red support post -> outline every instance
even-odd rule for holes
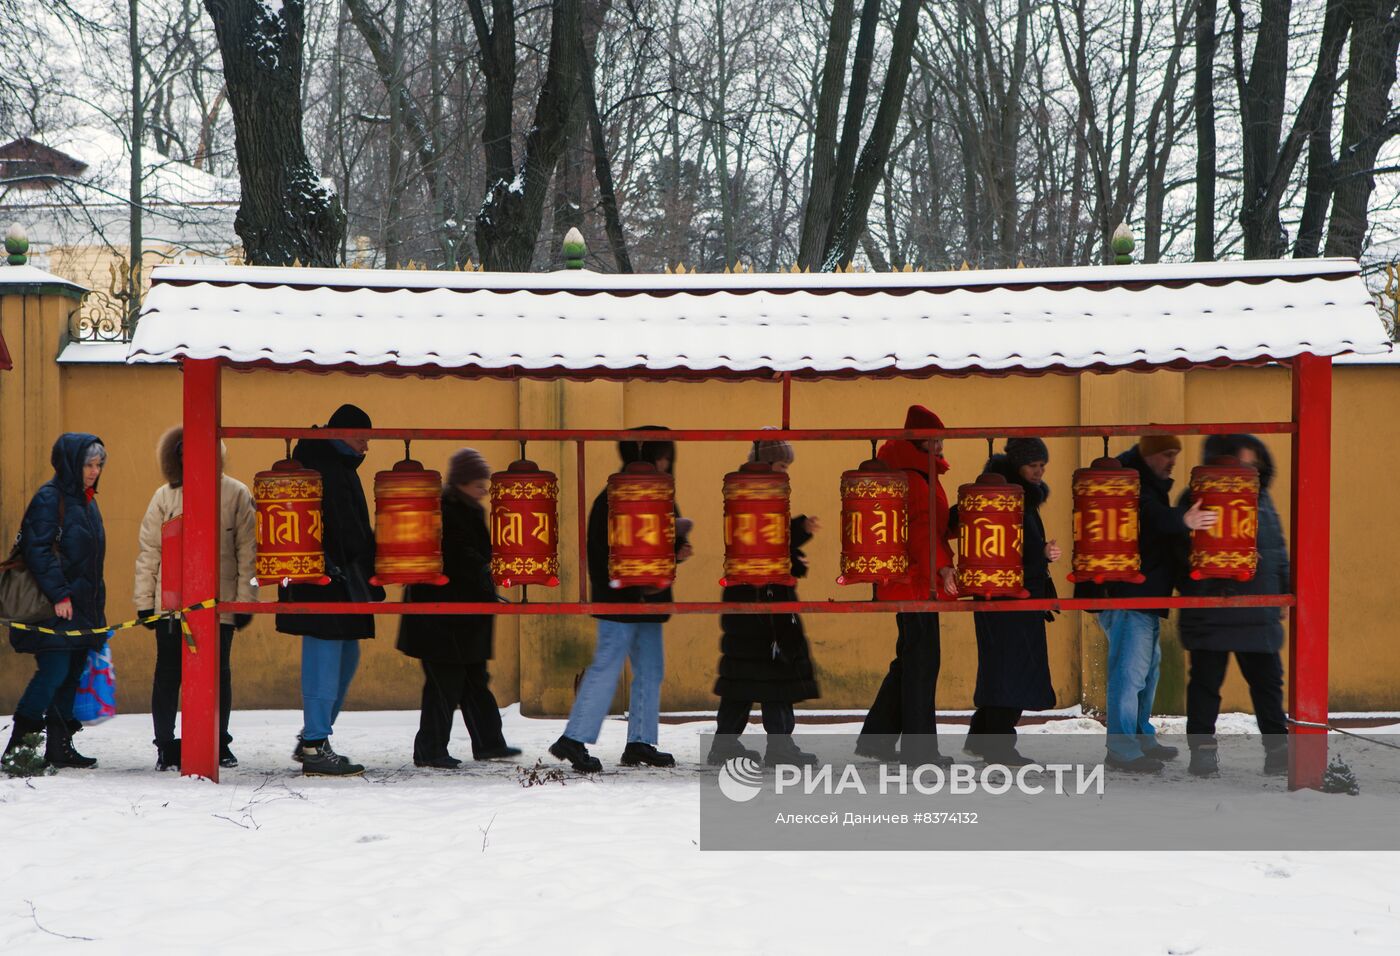
[[[183,362],[183,407],[184,423],[183,452],[183,600],[186,607],[219,597],[219,490],[221,473],[218,431],[220,423],[220,363],[216,360],[187,360]],[[219,684],[220,642],[218,612],[212,608],[190,612],[187,617],[195,648],[185,645],[182,656],[182,734],[181,773],[219,782]]]
[[[1288,689],[1290,714],[1294,721],[1325,726],[1329,717],[1328,696],[1332,370],[1330,357],[1302,354],[1292,362],[1293,419],[1297,427],[1292,449],[1292,574],[1296,602],[1292,610]],[[1293,726],[1289,778],[1290,789],[1320,788],[1327,761],[1327,732],[1323,727]]]
[[[791,372],[784,372],[782,375],[782,428],[786,430],[791,428]]]
[[[578,600],[581,605],[589,600],[589,586],[587,552],[587,530],[588,504],[586,494],[586,445],[580,439],[577,443],[576,490],[577,500],[578,552]]]

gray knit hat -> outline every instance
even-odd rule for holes
[[[1015,466],[1020,467],[1039,461],[1049,463],[1049,455],[1048,448],[1043,440],[1035,437],[1018,437],[1007,440],[1004,449],[1006,456]]]
[[[462,448],[453,454],[449,460],[446,477],[447,484],[454,486],[490,478],[491,468],[483,456],[473,448]]]
[[[789,442],[781,440],[760,440],[754,442],[748,457],[749,462],[759,462],[776,463],[783,462],[791,464],[795,461],[795,451]],[[763,430],[777,430],[775,426],[765,426]]]

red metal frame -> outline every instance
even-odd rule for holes
[[[1074,610],[1274,606],[1291,608],[1289,705],[1295,719],[1325,724],[1327,717],[1327,636],[1329,543],[1331,358],[1303,354],[1293,360],[1293,420],[1289,422],[1134,424],[1122,425],[917,429],[795,429],[791,427],[791,373],[782,373],[782,429],[738,429],[672,430],[666,437],[678,441],[961,439],[1032,436],[1041,438],[1135,436],[1146,434],[1203,435],[1228,433],[1293,434],[1293,594],[1222,598],[1066,599],[995,602],[921,601],[904,602],[848,601],[761,603],[685,602],[639,607],[589,601],[587,550],[586,442],[649,439],[656,433],[611,429],[510,429],[398,428],[344,429],[223,426],[220,419],[219,372],[222,360],[184,360],[186,494],[185,600],[190,605],[218,595],[218,438],[246,439],[329,438],[484,441],[575,441],[579,540],[578,601],[505,604],[467,603],[219,603],[217,609],[191,613],[189,620],[202,655],[186,653],[184,677],[184,772],[218,780],[218,613],[358,613],[401,614],[492,613],[500,615],[579,614],[855,613]],[[1290,770],[1290,786],[1319,786],[1326,761],[1326,731],[1299,729]],[[936,567],[937,542],[931,533],[929,544]]]

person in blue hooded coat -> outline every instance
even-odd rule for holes
[[[30,501],[22,521],[19,545],[24,560],[47,599],[54,604],[54,616],[36,625],[69,632],[50,635],[27,629],[10,629],[10,642],[17,652],[35,655],[36,671],[17,703],[7,755],[23,737],[47,728],[45,759],[56,767],[90,768],[97,760],[80,755],[73,747],[71,725],[75,695],[90,650],[100,647],[105,637],[105,530],[95,496],[107,453],[99,437],[84,433],[65,433],[56,440],[50,456],[55,475],[41,486]],[[92,633],[72,633],[77,629],[99,629]]]

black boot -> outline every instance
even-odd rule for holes
[[[503,744],[497,747],[486,749],[474,754],[473,759],[480,761],[510,759],[521,755],[522,749]]]
[[[602,768],[601,762],[589,753],[586,746],[581,742],[562,735],[557,741],[549,746],[549,753],[556,758],[570,763],[574,770],[585,773],[599,772]]]
[[[658,751],[653,745],[637,742],[626,744],[620,760],[621,765],[630,767],[645,766],[668,768],[675,766],[675,760],[672,754]]]
[[[316,741],[304,740],[302,744],[302,772],[304,776],[356,776],[364,773],[364,766],[352,762],[347,758],[334,752],[327,740]]]
[[[179,738],[169,741],[156,743],[158,753],[156,769],[160,771],[172,770],[179,771],[181,762],[181,742]]]
[[[760,753],[743,746],[738,735],[726,734],[717,734],[714,738],[706,759],[707,763],[712,766],[720,766],[733,759],[748,759],[757,764],[761,761]]]
[[[1287,775],[1289,768],[1289,749],[1286,744],[1283,746],[1270,748],[1266,748],[1266,752],[1263,770],[1264,775],[1277,776]]]
[[[769,734],[764,759],[764,765],[770,767],[781,765],[814,766],[819,763],[818,757],[811,753],[803,751],[798,747],[791,736],[786,734]]]
[[[47,722],[47,740],[44,758],[53,766],[59,768],[86,769],[95,767],[98,761],[94,758],[89,758],[82,755],[74,749],[65,719],[51,715]]]
[[[4,757],[8,758],[17,750],[24,745],[24,739],[32,734],[42,734],[45,729],[45,721],[29,718],[16,714],[12,721],[12,732],[4,752]],[[36,741],[36,751],[39,746]]]
[[[1194,776],[1203,777],[1211,777],[1218,776],[1220,772],[1218,760],[1218,745],[1213,743],[1192,746],[1190,750],[1190,760],[1187,771]]]

